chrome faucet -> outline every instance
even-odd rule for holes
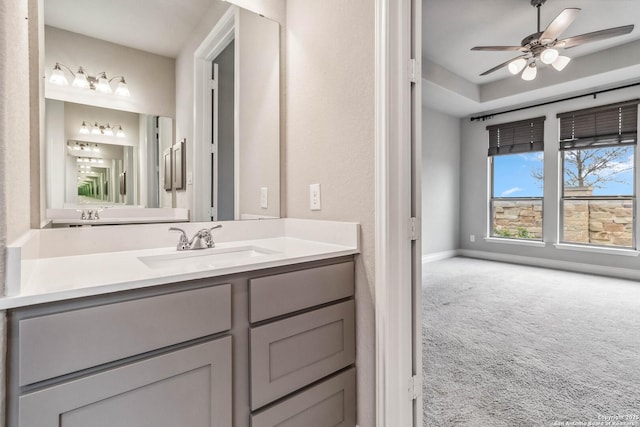
[[[188,238],[184,230],[180,228],[174,227],[169,228],[169,231],[176,231],[181,233],[177,246],[178,251],[202,249],[215,247],[211,232],[212,230],[223,227],[221,225],[216,225],[216,226],[199,230],[190,241]]]

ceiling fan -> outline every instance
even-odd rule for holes
[[[522,71],[522,80],[533,80],[537,75],[536,61],[539,60],[545,64],[551,65],[558,71],[564,69],[569,62],[570,58],[559,54],[558,49],[567,49],[591,42],[598,41],[630,33],[634,29],[634,25],[628,25],[601,30],[558,40],[559,36],[567,29],[576,18],[581,9],[577,8],[566,8],[541,32],[540,27],[540,8],[547,0],[530,0],[532,6],[537,8],[537,32],[526,37],[522,40],[520,46],[477,46],[470,49],[478,51],[518,51],[523,53],[480,74],[482,77],[507,66],[512,75],[516,75]]]

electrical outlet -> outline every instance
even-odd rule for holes
[[[475,235],[471,234],[469,237],[470,242],[473,242],[471,243],[475,242]]]
[[[260,200],[260,206],[263,210],[268,208],[268,187],[261,187]]]
[[[321,197],[320,184],[311,184],[310,187],[310,210],[314,211],[315,210],[321,210]]]

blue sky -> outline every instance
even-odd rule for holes
[[[494,197],[539,197],[543,196],[541,182],[532,176],[532,172],[541,169],[543,165],[543,152],[536,152],[507,155],[494,156]],[[608,182],[601,188],[594,188],[593,195],[633,195],[633,169],[628,170],[633,166],[633,147],[628,147],[627,151],[621,156],[611,163],[611,167],[605,172],[614,176],[616,181],[623,182]]]
[[[534,153],[527,153],[495,156],[493,157],[494,167],[494,197],[540,197],[543,195],[541,182],[532,177],[531,172],[541,168],[543,164],[542,160],[543,156],[543,152],[536,152]]]

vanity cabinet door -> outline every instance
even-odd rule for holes
[[[327,426],[340,427],[352,427],[356,425],[356,418],[355,367],[311,387],[265,409],[252,414],[251,421],[251,427],[323,427]]]
[[[354,301],[348,301],[250,329],[251,392],[251,409],[255,410],[282,397],[341,369],[355,362],[355,334]]]
[[[136,426],[173,427],[179,426],[200,427],[230,427],[232,422],[232,339],[230,336],[188,347],[34,392],[22,395],[19,399],[19,427],[91,427]]]

